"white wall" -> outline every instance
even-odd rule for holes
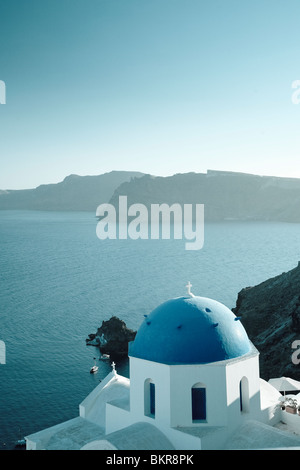
[[[155,385],[155,418],[149,418],[145,420],[156,420],[154,424],[169,425],[170,421],[170,367],[167,365],[130,357],[130,409],[133,419],[140,422],[145,416],[144,409],[144,384],[147,379],[151,379]]]
[[[170,426],[213,426],[224,425],[225,418],[224,411],[226,403],[225,376],[225,371],[224,366],[198,365],[175,365],[170,367],[171,385],[171,417]],[[206,389],[206,422],[201,422],[193,423],[192,418],[192,397],[191,393],[192,388],[196,383],[200,383],[204,385]]]
[[[228,362],[226,369],[227,406],[228,420],[228,427],[233,428],[241,424],[244,420],[249,419],[261,420],[261,410],[259,369],[258,354],[257,355],[247,356],[243,359],[241,358],[237,361]],[[243,377],[247,378],[248,382],[249,402],[248,410],[240,411],[240,382]]]
[[[244,418],[255,419],[260,419],[260,388],[258,354],[251,354],[236,360],[223,361],[209,364],[183,365],[167,365],[130,357],[130,391],[131,413],[135,420],[141,420],[145,416],[144,409],[144,386],[145,380],[150,379],[155,383],[155,393],[156,411],[154,420],[156,425],[175,427],[180,426],[238,426]],[[192,406],[191,389],[197,382],[204,385],[206,389],[206,422],[192,422]],[[240,382],[243,377],[247,377],[249,392],[249,410],[240,412]]]
[[[200,432],[199,437],[179,433],[174,428],[178,427],[201,428],[205,434],[205,428],[224,427],[224,431],[219,433],[220,445],[223,438],[227,436],[246,419],[261,419],[260,402],[260,388],[258,354],[254,353],[234,360],[223,361],[209,364],[183,365],[167,365],[130,357],[130,412],[125,412],[111,405],[107,406],[107,433],[120,429],[138,421],[145,421],[153,424],[163,431],[178,449],[178,439],[182,438],[182,448],[201,448]],[[206,391],[206,421],[192,422],[192,387],[198,383],[204,384]],[[155,417],[146,416],[144,403],[145,395],[144,383],[148,379],[155,383]],[[243,377],[247,377],[249,394],[249,407],[246,412],[240,410],[240,382]]]
[[[126,427],[129,426],[135,422],[130,412],[113,405],[109,403],[106,403],[106,422],[105,433],[108,434]]]

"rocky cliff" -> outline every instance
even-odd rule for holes
[[[124,356],[128,356],[128,343],[134,340],[136,332],[128,328],[127,327],[125,322],[117,317],[113,316],[107,321],[103,321],[101,327],[97,330],[96,334],[90,334],[88,339],[85,341],[89,344],[99,347],[102,354],[108,354],[113,357]]]
[[[0,190],[0,209],[12,209],[68,211],[89,211],[94,212],[100,204],[110,202],[117,210],[120,195],[126,195],[128,199],[128,205],[139,203],[143,204],[149,209],[152,204],[201,204],[205,204],[205,221],[212,221],[236,220],[247,221],[256,220],[269,221],[300,222],[300,178],[290,178],[255,175],[233,172],[207,170],[207,173],[193,173],[177,174],[167,177],[147,175],[138,172],[114,171],[102,175],[88,176],[69,175],[62,182],[55,184],[41,185],[34,189],[20,190]]]
[[[62,211],[88,211],[95,212],[98,205],[109,201],[117,187],[124,182],[129,182],[132,178],[144,176],[140,172],[120,171],[113,171],[100,175],[88,175],[86,176],[72,175],[67,176],[63,181],[56,184],[45,184],[33,189],[19,190],[0,190],[0,210],[4,209]]]
[[[273,377],[287,376],[300,381],[300,365],[296,364],[294,359],[300,359],[300,351],[297,357],[294,341],[299,341],[298,351],[300,346],[300,261],[297,267],[288,272],[283,273],[256,286],[244,288],[239,292],[234,313],[240,317],[249,337],[260,353],[260,367],[261,377],[267,380]]]
[[[151,204],[168,204],[179,203],[183,208],[183,204],[205,204],[205,220],[222,222],[227,220],[300,222],[300,179],[255,175],[240,173],[208,170],[207,173],[192,173],[178,174],[167,177],[162,177],[147,175],[121,184],[116,190],[110,201],[117,208],[120,195],[127,195],[129,205],[136,203],[144,204],[149,211]]]

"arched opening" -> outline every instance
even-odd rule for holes
[[[155,384],[152,379],[149,378],[145,380],[144,385],[144,413],[145,415],[150,417],[155,418]]]
[[[201,383],[198,383],[193,386],[191,390],[192,408],[192,418],[193,422],[206,421],[206,389],[205,385]]]
[[[243,413],[248,413],[249,411],[249,386],[248,379],[245,377],[243,377],[240,382],[239,386],[240,396],[240,411]]]

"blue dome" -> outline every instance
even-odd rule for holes
[[[196,296],[186,296],[172,299],[160,305],[147,316],[139,329],[134,340],[129,346],[129,356],[166,364],[184,364],[207,363],[231,359],[247,354],[251,349],[251,344],[245,330],[238,317],[234,315],[232,311],[222,304],[214,300]]]

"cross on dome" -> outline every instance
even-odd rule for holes
[[[195,296],[191,293],[191,289],[192,285],[190,282],[190,280],[186,286],[187,290],[187,294],[192,297],[193,297]]]
[[[116,366],[115,362],[112,362],[111,364],[114,374],[116,374],[116,371],[115,366]]]

